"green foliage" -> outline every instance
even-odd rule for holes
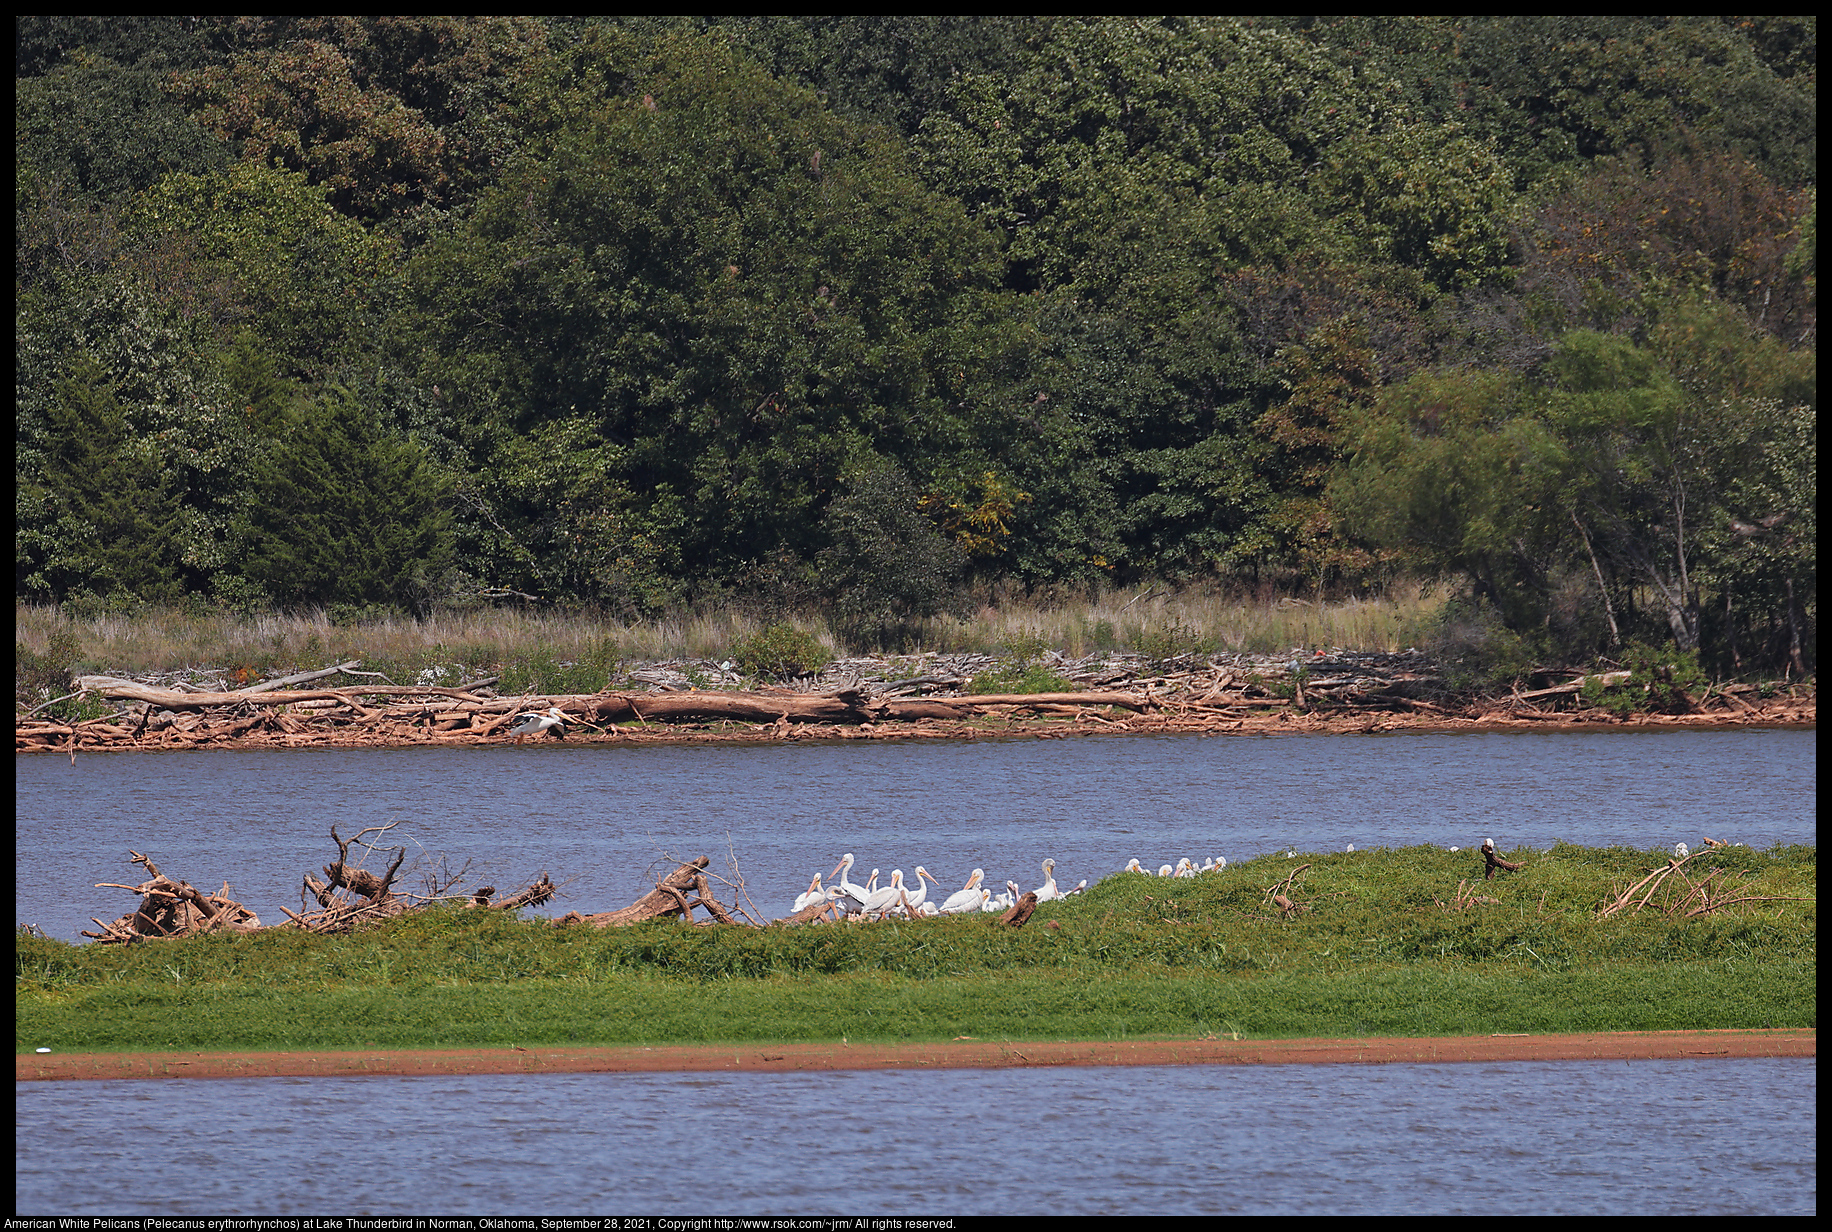
[[[449,482],[412,443],[391,437],[347,391],[331,390],[315,402],[295,409],[259,464],[242,532],[248,545],[240,571],[282,604],[391,604],[422,611],[441,594],[450,563]]]
[[[1514,630],[1495,607],[1484,600],[1456,597],[1444,604],[1427,629],[1417,630],[1412,640],[1442,669],[1446,692],[1454,696],[1494,696],[1508,693],[1525,681],[1542,661],[1546,648],[1536,639]]]
[[[1664,650],[1639,643],[1631,643],[1623,648],[1621,664],[1632,673],[1627,681],[1606,684],[1600,674],[1587,677],[1581,692],[1583,703],[1622,716],[1640,712],[1655,713],[1684,713],[1694,710],[1710,683],[1699,664],[1697,653]]]
[[[303,423],[343,391],[444,475],[450,546],[377,551],[407,569],[407,585],[332,594],[320,569],[313,602],[413,608],[507,591],[639,617],[738,594],[772,624],[824,597],[857,641],[900,641],[957,569],[921,547],[922,596],[845,574],[841,540],[926,545],[921,528],[847,530],[850,485],[880,464],[906,474],[978,584],[1223,579],[1307,591],[1376,585],[1402,570],[1457,580],[1515,631],[1572,662],[1666,636],[1717,672],[1810,668],[1816,642],[1815,22],[1765,16],[905,17],[21,17],[16,34],[16,591],[100,609],[190,592],[242,609],[305,601],[253,507]],[[97,424],[116,500],[57,462],[79,421]],[[410,499],[397,530],[414,540],[430,515]]]
[[[894,466],[881,466],[858,474],[848,483],[846,492],[830,505],[820,524],[829,541],[816,558],[818,574],[831,599],[833,623],[846,637],[878,645],[899,640],[921,619],[938,614],[957,601],[956,585],[966,566],[966,555],[958,543],[944,536],[920,511],[920,495],[904,473]]]
[[[762,629],[732,646],[732,657],[743,674],[754,677],[783,680],[817,673],[832,661],[832,654],[811,634],[787,624],[774,624]]]

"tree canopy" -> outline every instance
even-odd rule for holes
[[[418,611],[496,590],[638,614],[775,580],[866,640],[882,639],[967,586],[1222,578],[1307,588],[1373,585],[1401,570],[1453,580],[1546,653],[1582,657],[1631,638],[1669,640],[1727,667],[1810,656],[1815,615],[1815,18],[1589,17],[25,18],[16,21],[16,589],[23,598],[130,602],[199,593],[234,602],[387,604]]]

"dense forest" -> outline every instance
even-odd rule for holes
[[[16,18],[16,597],[82,612],[162,602],[420,612],[506,595],[633,616],[718,600],[821,612],[863,646],[987,583],[1063,589],[1151,580],[1362,594],[1405,576],[1453,585],[1463,606],[1546,654],[1577,662],[1635,642],[1695,653],[1715,671],[1809,670],[1816,630],[1816,21],[1810,17],[697,18]]]

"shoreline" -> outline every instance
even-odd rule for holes
[[[264,1052],[17,1054],[15,1082],[201,1078],[424,1076],[497,1074],[754,1072],[759,1073],[948,1069],[994,1069],[1074,1066],[1359,1064],[1816,1057],[1816,1027],[1784,1029],[1582,1033],[1567,1035],[1502,1034],[1470,1037],[1253,1040],[1217,1038],[1126,1041],[955,1041],[928,1044],[758,1043],[640,1046]]]
[[[754,723],[735,720],[620,726],[601,732],[577,731],[563,738],[541,738],[524,747],[722,743],[768,744],[845,741],[1051,739],[1103,736],[1179,734],[1256,737],[1313,734],[1366,735],[1393,733],[1574,732],[1649,730],[1816,729],[1816,698],[1805,698],[1747,713],[1641,714],[1620,718],[1598,712],[1519,712],[1502,706],[1477,714],[1398,712],[1376,708],[1231,714],[1169,702],[1156,712],[1111,718],[1090,713],[1059,717],[987,717],[974,720],[924,720],[871,723]],[[502,734],[437,733],[403,722],[389,724],[389,730],[345,727],[309,731],[249,730],[256,725],[246,720],[222,725],[224,730],[135,734],[119,728],[103,731],[48,724],[16,735],[16,753],[75,754],[118,751],[172,751],[206,749],[481,747],[512,745]]]

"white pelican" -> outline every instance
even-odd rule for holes
[[[1083,878],[1076,886],[1069,890],[1060,893],[1058,897],[1062,898],[1083,893],[1089,884],[1087,879]]]
[[[1122,871],[1127,872],[1138,873],[1142,875],[1147,875],[1137,858],[1131,858],[1127,865]]]
[[[556,705],[543,712],[526,712],[518,715],[518,722],[508,730],[508,734],[515,736],[518,746],[526,736],[540,736],[550,729],[558,728],[560,737],[564,739],[564,725],[569,722],[568,718]]]
[[[1227,862],[1224,856],[1216,856],[1213,871],[1219,872],[1225,869]]]
[[[822,876],[817,872],[813,877],[807,891],[796,898],[793,909],[796,913],[817,902],[826,901],[833,901],[832,897],[826,894],[822,887]]]
[[[1172,874],[1173,878],[1192,878],[1196,873],[1190,858],[1181,858]]]
[[[1167,878],[1173,875],[1173,867],[1168,863],[1160,866],[1156,876]]]
[[[845,854],[830,876],[835,879],[835,885],[841,889],[847,900],[842,906],[848,911],[857,911],[869,895],[869,890],[865,887],[850,882],[848,878],[850,869],[855,861],[851,852]]]
[[[1675,858],[1683,860],[1689,856],[1689,849],[1686,843],[1682,841],[1675,844]]]
[[[1351,843],[1346,846],[1345,853],[1353,853],[1355,849],[1353,844]]]
[[[975,868],[963,889],[949,896],[940,906],[940,911],[945,914],[962,913],[979,909],[983,901],[983,892],[980,887],[984,876],[983,869]]]
[[[918,885],[913,889],[905,889],[900,901],[912,915],[917,914],[923,906],[929,882],[934,880],[924,867],[918,866],[914,869]]]
[[[1052,858],[1045,858],[1041,864],[1041,868],[1045,875],[1045,882],[1036,892],[1039,903],[1056,900],[1062,896],[1058,889],[1053,874],[1055,862]]]
[[[903,893],[902,874],[900,868],[892,871],[890,883],[887,887],[872,892],[865,901],[860,910],[861,914],[869,916],[875,914],[881,917],[895,905]]]

